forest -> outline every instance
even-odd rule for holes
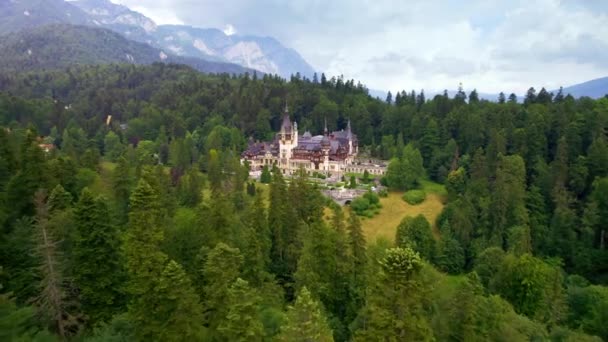
[[[401,91],[382,99],[372,98],[363,84],[337,77],[315,76],[312,80],[295,75],[289,81],[271,75],[206,75],[184,66],[157,64],[149,66],[120,65],[88,66],[24,73],[0,73],[0,340],[8,341],[608,341],[608,97],[596,100],[530,88],[522,102],[513,94],[502,94],[497,102],[481,100],[476,91],[426,98],[423,91]],[[304,173],[290,178],[275,169],[264,175],[264,183],[252,181],[239,157],[249,141],[268,139],[278,130],[285,103],[302,131],[321,132],[325,119],[330,130],[342,129],[349,119],[365,157],[390,160],[386,176],[377,180],[394,192],[417,190],[425,180],[445,185],[444,208],[434,223],[422,216],[406,217],[394,228],[394,239],[367,239],[361,225],[367,218],[326,198]]]

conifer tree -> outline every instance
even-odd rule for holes
[[[353,276],[356,284],[358,279],[362,277],[364,273],[364,268],[367,263],[366,246],[366,241],[362,230],[361,223],[357,215],[351,213],[349,216],[348,235],[348,243],[353,262]]]
[[[314,300],[306,287],[303,287],[300,291],[296,299],[295,304],[288,309],[287,318],[287,322],[281,328],[281,332],[278,337],[278,341],[293,342],[304,342],[308,341],[329,342],[333,341],[332,332],[328,325],[325,317],[323,314],[319,304]]]
[[[65,190],[59,183],[52,191],[49,197],[48,201],[51,211],[62,210],[66,209],[72,205],[73,198],[71,194]]]
[[[258,192],[246,215],[247,229],[247,236],[246,240],[247,246],[245,253],[245,263],[243,273],[244,278],[256,286],[260,284],[263,279],[267,278],[267,274],[269,270],[270,262],[271,239],[263,196],[261,192]]]
[[[311,293],[323,303],[328,312],[338,319],[343,319],[348,308],[347,304],[349,295],[347,283],[348,279],[348,265],[344,256],[340,257],[346,250],[345,242],[336,236],[337,232],[331,230],[322,221],[311,225],[305,234],[302,251],[298,263],[298,267],[294,277],[297,287],[310,289]],[[342,250],[338,251],[337,244],[343,244]]]
[[[126,158],[120,157],[118,160],[117,164],[112,176],[112,182],[114,193],[114,197],[117,208],[117,212],[120,223],[125,223],[127,220],[127,216],[129,204],[129,198],[131,194],[132,180],[130,168]]]
[[[115,313],[120,312],[122,304],[122,295],[119,291],[123,280],[122,264],[119,255],[119,239],[117,230],[109,219],[110,215],[105,199],[101,197],[94,199],[91,192],[86,187],[82,192],[74,210],[75,219],[76,237],[73,249],[74,279],[80,291],[81,302],[84,312],[89,315],[92,322],[108,321]]]
[[[204,309],[205,307],[204,320],[207,325],[213,331],[217,330],[220,323],[225,317],[228,309],[227,302],[227,296],[229,287],[240,275],[243,262],[243,257],[238,248],[233,248],[223,243],[218,243],[208,254],[203,270],[203,277],[205,281],[205,286],[203,287]]]
[[[380,262],[381,270],[376,279],[367,300],[366,306],[362,309],[357,320],[353,325],[355,341],[381,340],[386,341],[433,341],[433,333],[423,311],[423,305],[425,298],[419,275],[423,265],[422,260],[418,253],[409,248],[393,248],[386,251],[386,255]]]
[[[214,149],[209,151],[207,170],[207,172],[209,183],[210,189],[215,193],[220,192],[222,188],[223,175],[220,160],[219,152]]]
[[[32,200],[37,189],[44,189],[48,184],[47,174],[41,170],[46,170],[46,162],[44,153],[34,142],[28,144],[27,141],[23,147],[20,164],[20,169],[11,179],[7,185],[6,193],[8,209],[12,219],[20,218],[22,216],[33,216],[34,212],[34,206]]]
[[[165,267],[159,279],[158,284],[154,290],[157,297],[158,305],[153,312],[148,313],[160,324],[158,332],[158,335],[154,336],[154,340],[163,341],[195,341],[204,340],[203,318],[201,305],[197,294],[196,294],[188,277],[181,266],[172,259]]]
[[[155,290],[168,257],[160,251],[160,245],[163,240],[163,231],[159,224],[162,218],[158,196],[146,181],[140,180],[130,199],[131,207],[128,226],[124,241],[124,253],[126,260],[126,268],[129,276],[128,289],[131,299],[129,306],[129,316],[136,329],[138,339],[149,339],[159,335],[163,325],[154,314],[161,304]]]
[[[260,299],[256,291],[249,286],[248,282],[238,277],[227,292],[227,303],[228,309],[226,317],[220,324],[218,329],[222,337],[225,341],[237,341],[241,342],[256,341],[262,341],[264,336],[264,328],[261,321],[258,307]]]
[[[47,202],[46,193],[44,190],[40,190],[35,193],[34,201],[36,212],[35,218],[36,224],[36,229],[35,238],[40,267],[41,276],[40,283],[40,293],[37,299],[37,303],[40,312],[44,317],[50,321],[53,330],[62,338],[77,333],[79,328],[77,319],[68,312],[68,304],[63,283],[63,275],[60,254],[57,247],[57,242],[54,237],[48,226],[49,218],[49,206]]]
[[[270,186],[270,202],[268,214],[268,223],[271,230],[271,270],[277,277],[280,283],[286,284],[292,281],[292,276],[296,268],[298,257],[298,249],[296,248],[297,238],[297,227],[299,223],[296,219],[295,210],[289,205],[290,201],[287,191],[287,187],[279,169],[275,167],[273,171],[273,180]]]
[[[260,181],[262,183],[267,184],[271,183],[272,179],[272,176],[267,165],[264,165],[263,169],[262,170]]]

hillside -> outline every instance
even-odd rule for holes
[[[148,65],[157,62],[185,64],[203,72],[216,73],[241,73],[254,71],[234,64],[205,61],[199,59],[174,56],[145,44],[128,40],[119,34],[106,29],[60,24],[54,24],[7,35],[0,42],[0,58],[3,62],[0,67],[4,71],[26,71],[64,68],[68,66],[94,64],[127,63]]]
[[[177,56],[169,58],[171,62],[185,63],[203,71],[239,73],[252,68],[262,73],[277,74],[286,78],[297,73],[311,78],[315,71],[296,51],[284,46],[274,38],[245,35],[228,35],[218,29],[210,28],[198,28],[182,25],[158,25],[151,19],[122,5],[115,4],[107,0],[83,0],[75,1],[53,0],[9,0],[0,2],[0,35],[5,35],[23,30],[30,30],[53,24],[85,25],[90,27],[108,29],[120,34],[127,39],[148,45],[159,50],[153,55],[158,56],[162,50],[164,54]],[[97,60],[96,56],[101,50],[89,46],[87,51],[80,51],[78,55],[66,58],[78,61],[76,56],[87,57],[81,64],[88,64],[93,60]],[[134,55],[119,47],[115,53],[109,51],[113,46],[98,59],[102,62],[109,60],[116,62],[116,54],[120,54],[119,61],[123,60],[127,54]],[[216,65],[206,63],[199,60],[224,63]],[[235,68],[229,64],[241,65],[242,69]],[[146,61],[150,59],[150,55],[144,52]],[[29,64],[24,61],[23,65],[38,65],[35,63]],[[64,61],[56,61],[59,65]]]
[[[603,232],[608,225],[608,100],[564,99],[553,102],[512,103],[474,102],[440,96],[419,105],[409,98],[395,106],[368,96],[366,88],[351,83],[288,82],[278,77],[236,77],[202,74],[182,65],[154,63],[150,67],[119,64],[83,66],[62,70],[0,74],[0,291],[0,335],[8,330],[16,340],[77,341],[235,341],[240,336],[254,336],[246,340],[321,341],[608,341],[604,315],[608,307],[608,240]],[[302,130],[341,129],[345,118],[350,119],[360,147],[375,159],[391,160],[383,182],[391,191],[377,215],[366,220],[335,206],[327,213],[328,201],[316,186],[299,177],[290,180],[276,169],[268,184],[254,184],[240,158],[251,135],[261,139],[279,131],[285,102]],[[50,321],[35,314],[48,308],[35,299],[50,297],[43,284],[50,284],[70,304]],[[428,193],[425,201],[415,206],[406,205],[399,193],[419,185]],[[322,335],[297,330],[311,326],[297,317],[315,317]],[[48,282],[49,278],[75,281]]]
[[[608,77],[604,77],[582,83],[563,88],[563,94],[570,94],[576,98],[583,96],[594,98],[600,98],[608,95]]]
[[[88,24],[92,24],[87,15],[82,10],[68,2],[61,0],[2,0],[0,3],[0,35],[25,29],[29,29],[46,25],[63,23],[81,25]]]
[[[285,47],[275,39],[271,37],[243,36],[239,35],[227,35],[218,29],[203,29],[180,25],[163,25],[150,34],[155,38],[155,44],[180,55],[211,59],[223,60],[271,74],[278,74],[286,78],[298,72],[306,77],[312,77],[314,70],[296,51]]]

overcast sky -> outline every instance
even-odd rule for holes
[[[538,89],[543,86],[550,89],[608,76],[608,0],[513,0],[509,1],[489,0],[417,0],[407,1],[371,0],[111,0],[141,12],[160,24],[177,23],[207,28],[212,27],[238,34],[248,34],[275,37],[285,45],[294,48],[317,70],[359,80],[370,88],[388,90],[411,89],[431,91],[456,88],[461,81],[466,89],[476,88],[482,92],[511,92],[524,93],[531,85]]]

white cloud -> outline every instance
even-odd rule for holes
[[[461,81],[469,90],[474,87],[483,92],[524,92],[529,86],[554,88],[608,75],[608,4],[601,0],[578,1],[572,0],[516,0],[508,2],[496,0],[443,1],[437,0],[413,0],[408,2],[388,0],[310,0],[290,1],[268,0],[160,0],[145,3],[140,0],[112,0],[130,6],[135,6],[158,22],[181,21],[194,26],[224,28],[235,25],[241,33],[276,37],[284,44],[295,49],[318,70],[325,71],[328,76],[342,74],[347,78],[354,78],[376,89],[424,89],[428,91],[456,88]]]
[[[229,24],[227,24],[226,26],[225,24],[224,31],[223,29],[224,34],[228,35],[228,36],[236,34],[237,32],[234,26]]]

